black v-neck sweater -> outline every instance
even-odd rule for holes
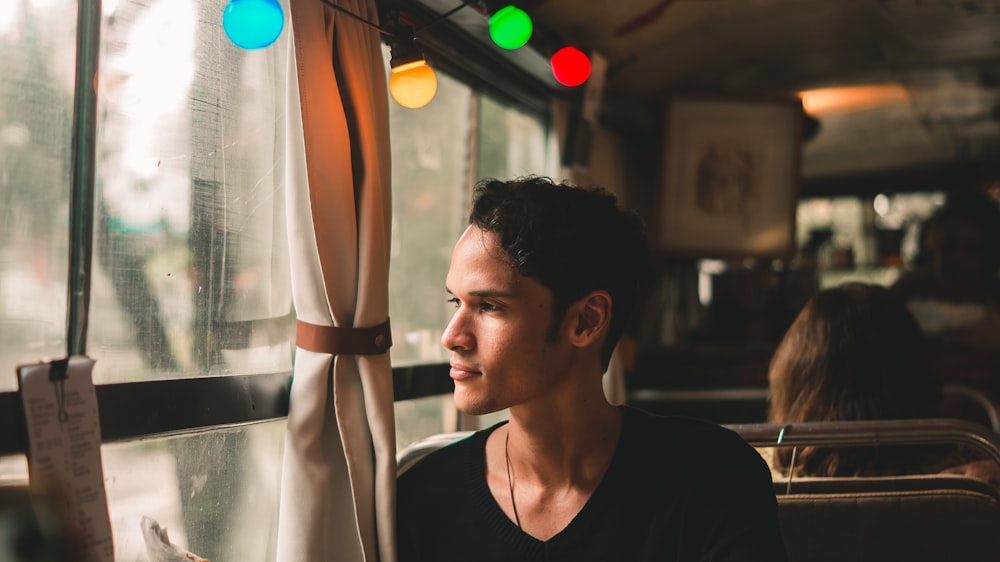
[[[401,476],[398,483],[397,533],[400,562],[561,561],[735,561],[784,562],[786,557],[778,525],[777,508],[769,471],[762,458],[733,431],[690,418],[656,416],[630,407],[623,407],[624,421],[618,448],[605,476],[583,508],[563,530],[547,541],[540,541],[520,530],[505,514],[491,495],[485,477],[485,445],[488,435],[505,421],[429,455]]]

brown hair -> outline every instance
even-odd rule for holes
[[[596,187],[585,188],[554,182],[550,178],[531,176],[508,181],[486,178],[475,186],[469,222],[482,230],[495,233],[513,268],[522,275],[533,278],[552,291],[554,324],[558,325],[569,306],[593,290],[607,290],[613,302],[609,329],[601,350],[602,367],[606,371],[616,344],[638,312],[643,287],[651,270],[648,241],[643,224],[636,212],[621,208],[612,192]]]
[[[914,318],[901,302],[884,287],[859,283],[849,283],[817,292],[804,306],[779,345],[770,363],[769,380],[771,395],[770,421],[778,423],[923,418],[939,415],[942,385],[929,356],[924,336]],[[912,449],[864,447],[829,449],[804,448],[797,453],[795,474],[822,476],[856,476],[919,471],[909,466],[916,462]],[[777,467],[785,470],[789,463],[790,449],[779,449],[774,457]]]

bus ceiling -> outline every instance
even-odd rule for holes
[[[625,131],[634,138],[658,134],[663,100],[677,94],[802,98],[805,112],[818,123],[818,133],[805,140],[802,196],[836,194],[846,183],[854,195],[893,190],[892,183],[906,185],[906,190],[938,190],[998,176],[1000,134],[1000,0],[760,0],[624,0],[592,2],[573,0],[525,0],[512,3],[530,13],[536,28],[530,46],[543,57],[557,45],[571,43],[606,61],[600,119],[605,125]],[[451,26],[485,38],[485,17],[510,2],[479,0],[448,18]],[[500,52],[500,56],[557,94],[575,95],[553,84],[538,56]],[[440,14],[455,8],[456,0],[380,0],[381,5]]]

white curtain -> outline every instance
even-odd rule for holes
[[[286,190],[293,293],[299,327],[281,486],[277,557],[280,562],[359,561],[394,562],[395,453],[392,380],[388,353],[387,284],[390,238],[390,175],[387,92],[378,32],[316,0],[291,0],[290,26],[293,39],[289,63]],[[373,23],[378,21],[374,0],[334,0],[345,9]]]

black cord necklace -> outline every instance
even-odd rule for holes
[[[522,528],[514,496],[514,488],[511,465],[509,454],[509,437],[510,433],[508,428],[505,441],[505,454],[507,473],[511,502],[515,518],[515,521],[519,529]]]

